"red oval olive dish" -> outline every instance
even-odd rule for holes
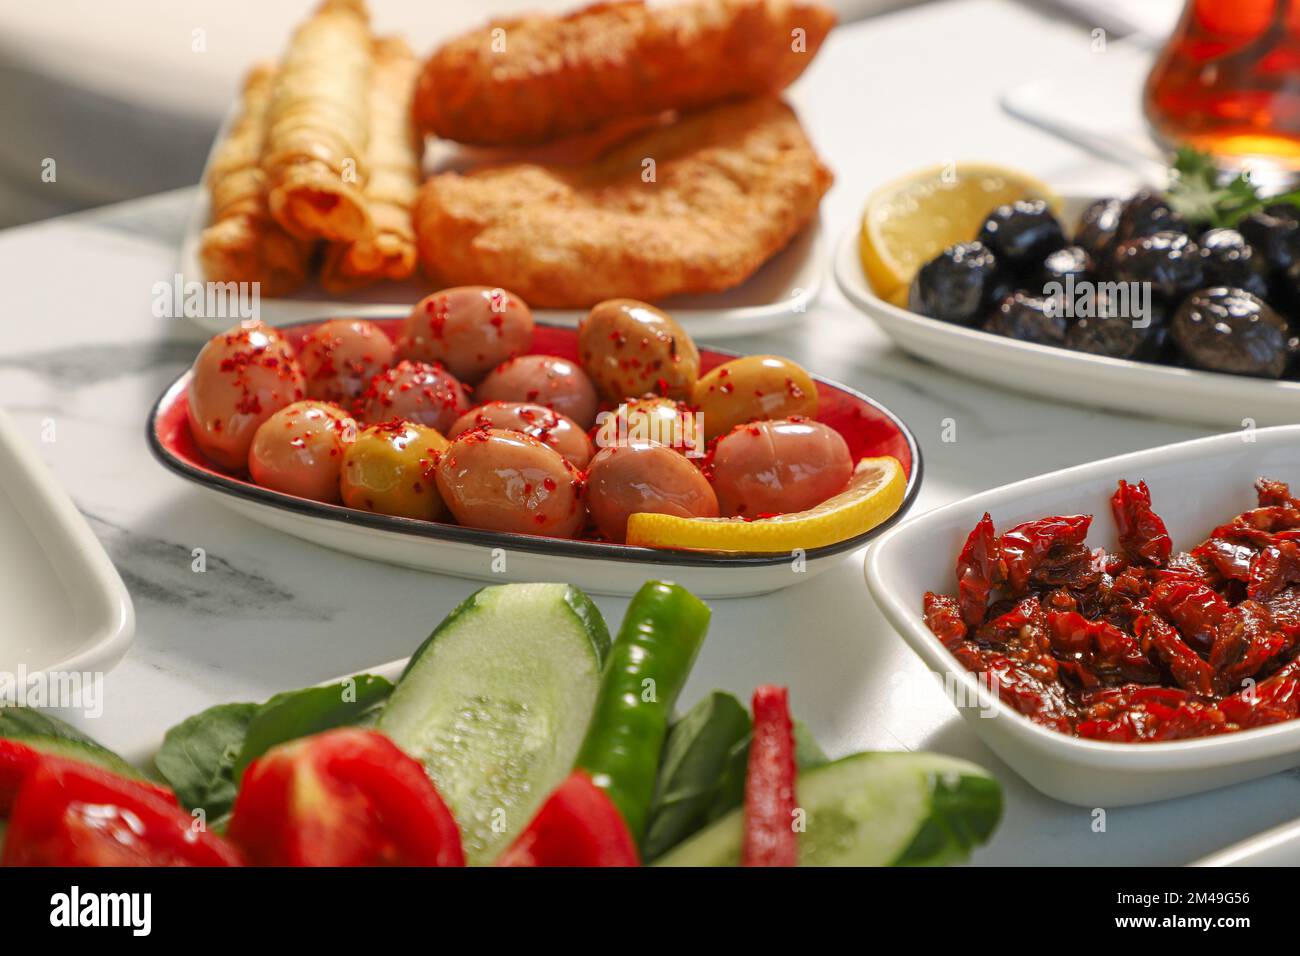
[[[666,568],[678,568],[681,580],[703,596],[723,597],[765,593],[796,584],[830,565],[836,557],[859,547],[900,520],[914,502],[920,486],[922,466],[919,446],[907,425],[887,408],[865,395],[815,376],[820,408],[817,419],[843,435],[855,462],[863,457],[894,456],[902,465],[908,477],[903,503],[889,520],[865,533],[797,556],[647,548],[601,542],[488,531],[453,524],[394,517],[292,496],[253,484],[247,474],[227,472],[204,457],[193,439],[187,417],[187,393],[192,374],[189,369],[164,390],[149,416],[147,437],[152,452],[164,466],[253,520],[312,542],[369,559],[466,578],[489,580],[566,580],[598,593],[631,594],[650,575],[664,576]],[[577,360],[577,330],[538,322],[532,352]],[[306,322],[279,329],[296,349],[319,322]],[[702,373],[735,357],[733,353],[701,348]],[[402,318],[373,320],[391,337],[396,338]]]

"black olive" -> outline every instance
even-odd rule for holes
[[[1135,328],[1130,320],[1120,317],[1097,316],[1079,319],[1067,329],[1064,342],[1067,348],[1092,354],[1131,360],[1148,338],[1148,329]]]
[[[908,306],[911,311],[945,321],[966,325],[974,324],[994,300],[995,286],[999,280],[997,260],[991,252],[977,241],[950,246],[919,270],[909,290]]]
[[[1061,225],[1044,200],[1019,200],[1011,204],[1001,206],[990,213],[980,230],[978,240],[994,253],[1003,267],[1030,276],[1048,254],[1067,245]]]
[[[1163,364],[1183,364],[1171,332],[1172,322],[1162,321],[1162,324],[1152,324],[1148,329],[1145,339],[1137,351],[1132,357],[1135,360]]]
[[[1148,189],[1142,189],[1125,203],[1117,227],[1115,239],[1117,243],[1163,231],[1188,232],[1188,227],[1182,216],[1175,212],[1161,193]]]
[[[1115,279],[1122,282],[1149,283],[1153,294],[1174,302],[1203,285],[1203,270],[1199,247],[1191,238],[1181,232],[1163,231],[1121,242],[1114,251],[1113,274]]]
[[[1198,240],[1203,268],[1203,283],[1208,286],[1226,286],[1244,289],[1263,299],[1268,296],[1268,284],[1262,259],[1256,256],[1253,248],[1237,230],[1226,228],[1216,228],[1205,231]]]
[[[1113,246],[1124,204],[1119,198],[1104,198],[1095,201],[1088,206],[1082,214],[1074,234],[1074,244],[1086,251],[1097,265],[1106,262]]]
[[[1159,356],[1164,339],[1167,313],[1153,303],[1147,303],[1148,311],[1141,315],[1135,314],[1140,304],[1129,301],[1127,288],[1112,289],[1104,284],[1099,286],[1091,302],[1077,301],[1075,308],[1084,311],[1068,329],[1065,338],[1066,348],[1117,358],[1155,360]]]
[[[1243,290],[1220,286],[1200,290],[1189,296],[1175,314],[1172,325],[1173,336],[1183,357],[1194,367],[1212,371],[1277,379],[1284,374],[1299,345],[1282,317],[1259,298]]]
[[[1094,266],[1091,256],[1080,246],[1067,246],[1051,253],[1044,259],[1039,276],[1044,286],[1053,283],[1059,284],[1063,290],[1075,287],[1080,283],[1089,281],[1093,278]]]
[[[1285,316],[1295,322],[1300,315],[1300,259],[1284,271],[1274,274],[1268,284],[1268,296],[1261,296]],[[1253,288],[1247,290],[1256,292]]]
[[[1266,269],[1276,272],[1284,272],[1296,261],[1300,252],[1300,209],[1282,204],[1274,204],[1263,210],[1256,211],[1241,219],[1237,225],[1237,230],[1261,258]]]
[[[1063,345],[1066,328],[1066,320],[1052,302],[1044,298],[1017,291],[1003,299],[989,316],[984,326],[985,331],[1024,341],[1050,345]]]

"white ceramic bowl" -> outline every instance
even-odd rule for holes
[[[1300,820],[1293,820],[1234,844],[1194,862],[1189,865],[1201,867],[1286,866],[1292,867],[1300,865]]]
[[[105,551],[78,510],[9,417],[0,410],[0,670],[18,686],[24,673],[30,681],[37,672],[105,672],[115,666],[129,647],[134,633],[134,612],[130,597]]]
[[[866,314],[904,351],[957,373],[999,387],[1060,401],[1112,409],[1127,415],[1139,414],[1230,428],[1289,424],[1300,420],[1300,381],[1277,381],[1229,375],[1098,356],[1062,348],[1029,343],[921,316],[877,297],[862,271],[858,254],[858,227],[848,229],[836,247],[833,267],[837,283],[847,298]],[[1071,229],[1089,198],[1073,197],[1064,199],[1063,222]]]
[[[1190,548],[1204,539],[1214,527],[1257,503],[1252,483],[1261,475],[1300,485],[1300,425],[1214,436],[1106,459],[1017,482],[958,501],[901,523],[875,541],[866,556],[866,581],[886,617],[928,666],[962,691],[956,697],[962,715],[993,750],[1037,789],[1064,802],[1096,808],[1147,802],[1204,791],[1300,765],[1300,720],[1214,737],[1162,743],[1125,744],[1078,739],[1041,727],[1002,703],[979,695],[976,679],[940,643],[921,619],[924,592],[954,593],[954,561],[966,537],[986,510],[1000,529],[1047,515],[1093,513],[1089,543],[1115,545],[1116,532],[1108,503],[1119,479],[1148,482],[1155,511],[1165,519],[1176,550]]]

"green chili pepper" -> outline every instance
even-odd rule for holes
[[[592,720],[577,759],[577,766],[587,771],[597,786],[607,791],[638,843],[643,837],[656,782],[659,760],[673,706],[685,682],[705,636],[710,618],[709,607],[681,586],[651,580],[633,597],[604,668]]]

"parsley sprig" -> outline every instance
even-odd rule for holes
[[[1207,224],[1213,227],[1234,227],[1244,217],[1255,211],[1274,204],[1287,203],[1300,207],[1300,189],[1269,197],[1261,197],[1247,174],[1241,173],[1225,181],[1210,154],[1184,147],[1179,150],[1172,169],[1171,184],[1166,194],[1170,205],[1188,221]]]

